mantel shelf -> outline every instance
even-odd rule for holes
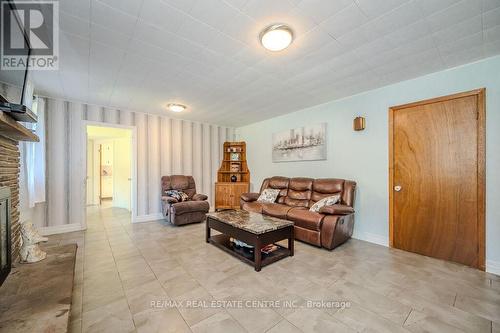
[[[22,125],[15,120],[3,111],[0,111],[0,135],[13,140],[18,141],[24,141],[39,142],[38,136]]]

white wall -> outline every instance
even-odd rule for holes
[[[132,176],[131,174],[132,170],[131,166],[132,158],[131,151],[132,153],[131,138],[118,138],[113,140],[113,151],[114,155],[113,160],[113,207],[119,207],[131,210],[131,186],[132,184],[130,180]]]
[[[488,270],[500,273],[500,204],[500,111],[500,57],[497,56],[475,63],[402,82],[371,91],[246,126],[236,129],[236,139],[247,141],[247,157],[252,177],[252,190],[258,190],[263,178],[274,175],[347,178],[358,182],[356,209],[355,237],[383,244],[388,244],[388,107],[483,87],[486,88],[487,133],[486,148],[487,199],[486,220],[486,254]],[[271,156],[271,141],[272,133],[307,124],[321,123],[327,121],[328,151],[328,159],[323,161],[272,163]],[[352,130],[352,121],[357,115],[366,117],[367,129],[358,133]]]
[[[46,108],[47,140],[46,144],[47,154],[47,201],[44,209],[47,214],[37,214],[32,220],[37,226],[46,228],[45,233],[76,230],[85,221],[84,208],[86,204],[85,189],[85,162],[77,158],[86,156],[85,147],[85,121],[132,126],[137,129],[137,222],[161,218],[161,175],[194,173],[198,192],[207,194],[213,207],[214,180],[220,162],[219,147],[225,138],[229,139],[234,137],[234,129],[210,124],[204,124],[143,113],[123,110],[113,110],[97,106],[63,101],[47,98]],[[214,162],[206,166],[205,157]],[[203,159],[201,155],[199,145],[203,147]]]

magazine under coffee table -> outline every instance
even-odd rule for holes
[[[239,210],[226,210],[207,214],[206,229],[206,242],[214,245],[245,262],[254,266],[256,271],[260,271],[262,267],[289,256],[293,256],[294,252],[294,231],[293,222],[256,213]],[[254,247],[254,253],[253,258],[246,256],[243,250],[238,250],[229,238],[234,238]],[[284,239],[288,239],[288,248],[277,244],[277,249],[267,254],[262,254],[261,249],[269,244],[273,244]],[[221,232],[221,234],[211,236],[211,229]]]

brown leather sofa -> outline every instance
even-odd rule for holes
[[[239,200],[241,209],[289,220],[294,222],[295,239],[332,250],[348,240],[352,235],[354,223],[354,211],[353,207],[355,194],[356,182],[348,180],[334,179],[288,178],[276,176],[264,180],[259,193],[244,193]],[[319,213],[308,211],[312,205],[323,198],[339,193],[342,195],[339,204],[323,207]],[[275,203],[266,203],[256,202],[260,194],[266,188],[281,190]]]
[[[208,197],[203,194],[197,194],[194,178],[191,176],[174,175],[170,176],[164,176],[161,178],[162,184],[162,212],[167,221],[175,225],[181,225],[200,222],[204,221],[209,210],[209,203],[206,201]],[[178,190],[182,191],[188,195],[189,201],[178,202],[178,200],[164,194],[169,190]]]

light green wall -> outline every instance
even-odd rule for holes
[[[388,107],[483,87],[486,87],[487,121],[487,209],[486,214],[487,226],[487,265],[491,271],[500,271],[500,89],[500,55],[478,62],[413,79],[306,109],[242,127],[237,129],[237,139],[247,141],[247,156],[252,177],[252,189],[257,191],[263,178],[274,175],[318,177],[331,177],[352,179],[358,182],[356,212],[355,237],[383,244],[388,244]],[[318,161],[273,163],[271,157],[271,145],[272,133],[308,124],[320,123],[327,122],[328,148],[328,160]],[[366,117],[367,129],[358,133],[352,130],[352,121],[357,115]]]

